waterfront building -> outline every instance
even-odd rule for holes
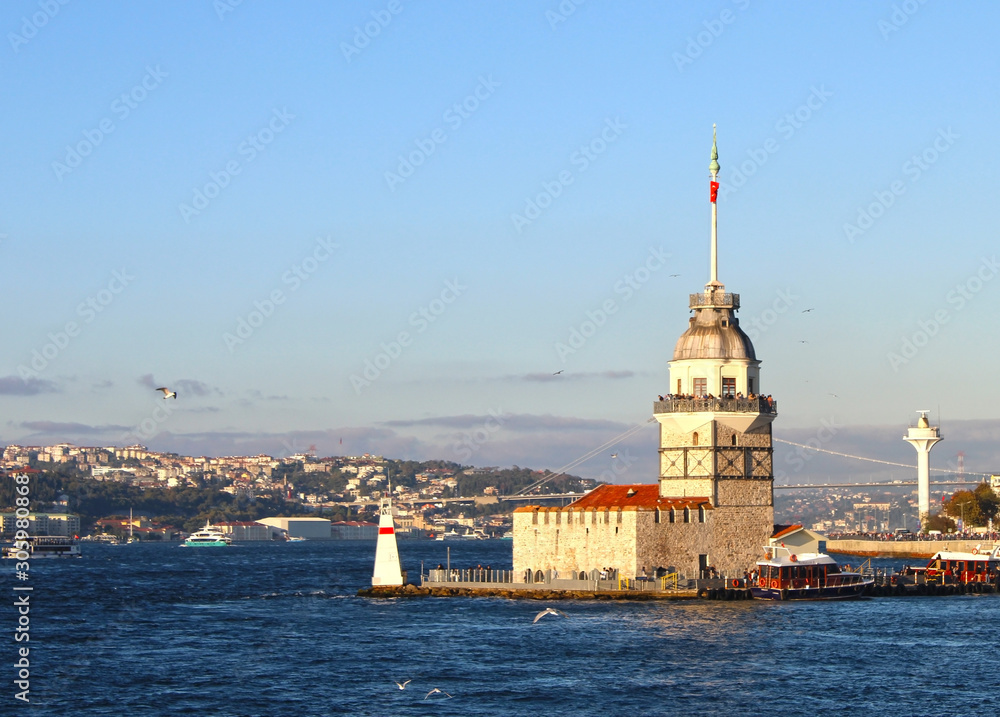
[[[300,537],[312,540],[321,539],[331,539],[331,520],[315,517],[269,517],[260,519],[257,522],[276,528],[284,532],[290,537]]]
[[[27,517],[28,523],[27,532],[31,535],[45,535],[71,537],[80,534],[80,519],[78,515],[63,513],[30,513]],[[13,535],[16,531],[16,512],[0,514],[0,531],[5,535]]]
[[[269,541],[273,539],[274,527],[255,521],[230,521],[217,523],[212,526],[230,538],[233,542],[254,541]]]
[[[728,293],[718,278],[718,154],[714,135],[710,167],[711,241],[709,279],[703,290],[689,296],[690,323],[676,344],[669,366],[669,392],[653,403],[653,415],[659,425],[659,479],[657,484],[604,485],[564,508],[528,506],[514,510],[513,571],[557,571],[561,575],[585,573],[610,567],[626,578],[652,574],[655,569],[677,571],[690,578],[721,574],[741,577],[759,558],[774,528],[771,424],[777,414],[777,403],[761,391],[760,364],[750,339],[739,325],[740,294]]]

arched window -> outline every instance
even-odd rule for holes
[[[695,431],[692,435],[692,445],[697,446],[699,445],[699,434]]]
[[[736,446],[737,444],[737,435],[735,434],[734,433],[731,439],[731,445]]]

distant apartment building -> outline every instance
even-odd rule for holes
[[[65,513],[28,513],[28,535],[76,536],[80,531],[80,519],[77,515]],[[13,535],[16,530],[16,514],[12,512],[0,514],[0,521],[2,521],[2,530],[5,535]]]

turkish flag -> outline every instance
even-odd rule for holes
[[[710,201],[715,204],[719,188],[719,183],[714,181],[710,182]]]

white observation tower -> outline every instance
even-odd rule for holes
[[[929,515],[929,454],[931,449],[935,444],[944,439],[940,436],[939,427],[930,425],[926,415],[930,412],[926,410],[919,410],[920,417],[917,422],[916,426],[909,427],[908,432],[902,439],[914,446],[917,452],[917,474],[919,518],[922,528]]]

